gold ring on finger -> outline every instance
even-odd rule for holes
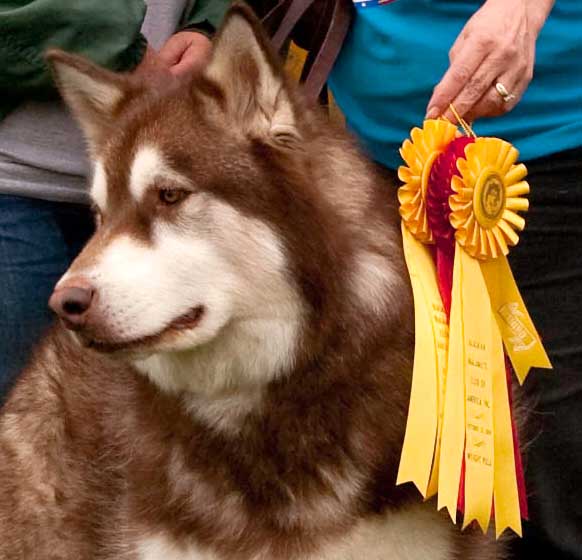
[[[516,96],[508,91],[506,87],[500,82],[496,82],[495,84],[495,88],[497,92],[502,98],[505,103],[507,103],[513,100]]]

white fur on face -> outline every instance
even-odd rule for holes
[[[214,225],[207,241],[223,255],[229,255],[224,263],[223,285],[216,274],[205,272],[204,277],[216,294],[213,300],[217,308],[221,308],[226,300],[230,300],[230,316],[223,323],[219,338],[209,340],[203,345],[191,343],[188,349],[180,352],[158,353],[136,363],[137,367],[168,392],[184,389],[209,395],[238,388],[242,385],[256,388],[292,366],[303,315],[303,310],[298,294],[287,278],[286,261],[280,242],[268,226],[258,221],[243,217],[233,208],[223,203],[215,201],[206,207],[206,220]],[[208,314],[213,313],[213,306],[208,304]],[[190,254],[186,247],[182,259]],[[197,206],[197,201],[193,200],[190,205]],[[196,268],[194,261],[188,266]]]
[[[292,367],[301,326],[301,307],[293,302],[282,303],[281,310],[289,309],[280,315],[262,319],[258,317],[234,320],[220,332],[220,336],[191,350],[176,352],[162,352],[134,362],[137,368],[165,391],[174,392],[184,390],[209,396],[264,384]],[[186,407],[201,420],[220,430],[235,431],[237,423],[241,422],[245,415],[260,405],[260,398],[252,398],[237,411],[227,411],[218,404],[210,409],[199,410],[194,403],[187,403]],[[264,309],[265,314],[275,311]]]
[[[94,166],[93,179],[90,194],[95,204],[103,211],[106,209],[107,203],[107,182],[106,173],[102,162],[98,160]]]
[[[115,237],[89,269],[74,272],[90,280],[97,293],[96,303],[102,331],[108,333],[108,340],[117,343],[130,342],[160,333],[175,320],[198,307],[205,309],[196,327],[181,330],[159,340],[135,362],[138,368],[165,390],[213,393],[230,390],[241,385],[257,387],[287,369],[293,363],[303,312],[295,287],[289,282],[285,256],[280,241],[266,224],[243,216],[232,207],[204,194],[194,194],[183,203],[177,223],[153,220],[151,244],[145,245],[126,235]]]
[[[132,163],[130,173],[129,189],[134,199],[138,202],[142,200],[145,193],[155,180],[167,181],[169,186],[188,186],[189,182],[184,176],[178,173],[170,167],[160,150],[153,146],[143,146],[137,152]]]
[[[207,241],[200,239],[182,239],[170,231],[163,233],[159,227],[152,246],[143,245],[127,236],[120,236],[110,244],[94,267],[83,275],[91,281],[98,294],[99,311],[113,340],[117,342],[127,342],[158,334],[173,321],[186,314],[198,306],[204,306],[208,310],[194,334],[185,331],[174,344],[184,349],[212,338],[230,317],[231,300],[229,292],[235,282],[231,275],[228,266]]]

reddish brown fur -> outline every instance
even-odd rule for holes
[[[247,416],[238,435],[214,431],[185,411],[181,396],[167,395],[122,361],[81,348],[60,325],[45,339],[11,395],[0,420],[0,557],[7,560],[27,558],[84,559],[134,558],[127,545],[144,533],[164,530],[178,541],[190,538],[232,560],[250,560],[256,552],[268,550],[272,559],[297,559],[344,534],[356,521],[419,500],[410,486],[394,486],[409,397],[413,341],[411,298],[399,244],[393,185],[372,165],[362,160],[343,131],[335,130],[314,111],[307,111],[294,96],[303,142],[300,150],[282,150],[257,139],[245,143],[230,134],[223,115],[225,94],[217,85],[199,76],[196,81],[160,95],[139,90],[116,116],[117,133],[99,143],[98,154],[106,162],[113,200],[103,226],[75,266],[99,252],[107,236],[126,231],[148,243],[148,202],[138,207],[127,194],[128,168],[136,145],[153,139],[173,159],[172,163],[200,189],[269,224],[281,237],[290,260],[290,274],[308,305],[309,315],[294,368],[266,387],[263,407]],[[354,255],[363,250],[384,254],[392,261],[400,279],[391,298],[391,306],[380,315],[348,296]],[[357,166],[345,189],[361,207],[351,218],[338,200],[323,195],[334,148]],[[324,496],[337,499],[337,514],[316,527],[307,519],[291,520],[286,513],[294,503],[305,504]],[[363,485],[354,497],[344,501],[321,473],[321,468],[340,476],[358,473]],[[241,507],[241,530],[233,531],[224,497],[231,495]],[[477,553],[463,541],[457,552],[465,558],[494,558],[496,553],[488,546]]]

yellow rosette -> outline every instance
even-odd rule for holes
[[[515,165],[519,152],[509,143],[496,138],[479,138],[465,149],[465,159],[459,159],[456,164],[461,175],[452,178],[452,187],[455,193],[450,200],[451,212],[450,221],[456,231],[456,239],[469,255],[477,259],[488,260],[507,255],[509,246],[517,245],[519,238],[515,230],[522,231],[525,226],[525,220],[515,212],[520,211],[527,211],[529,207],[528,200],[522,196],[529,193],[529,185],[524,179],[527,174],[527,170],[524,164]]]
[[[426,214],[426,193],[431,165],[458,133],[457,128],[450,123],[442,120],[427,120],[422,129],[416,128],[411,131],[411,139],[404,142],[400,152],[406,164],[398,169],[399,178],[404,184],[398,191],[402,221],[403,247],[413,291],[415,314],[415,353],[411,394],[407,426],[398,475],[397,484],[412,481],[424,497],[429,497],[436,492],[436,481],[434,464],[438,459],[438,445],[443,405],[444,388],[448,340],[448,326],[437,284],[434,262],[425,244],[433,241]]]
[[[405,258],[411,277],[415,307],[416,345],[410,408],[398,479],[398,483],[413,481],[426,498],[438,490],[438,508],[447,507],[454,522],[459,501],[459,483],[464,491],[460,501],[464,507],[464,527],[475,519],[485,532],[488,528],[494,504],[497,536],[509,527],[521,535],[521,516],[514,446],[504,350],[504,346],[521,384],[531,367],[551,368],[550,363],[517,288],[506,259],[510,247],[516,245],[526,222],[518,213],[528,210],[526,167],[517,163],[518,151],[510,144],[497,138],[478,138],[463,146],[453,141],[458,135],[456,127],[445,121],[426,121],[423,129],[414,129],[400,151],[407,165],[399,169],[399,177],[405,183],[399,190]],[[437,161],[435,177],[439,177],[445,163],[456,162],[456,175],[447,178],[453,193],[449,198],[450,220],[455,240],[449,328],[440,297],[433,258],[426,245],[435,241],[427,216],[426,195],[429,186],[439,192],[430,170]],[[450,144],[452,149],[437,160]]]
[[[508,527],[521,535],[521,521],[503,343],[521,383],[531,367],[552,367],[520,296],[506,259],[509,247],[518,244],[518,231],[524,230],[525,220],[516,212],[528,210],[528,200],[522,197],[530,191],[525,179],[527,171],[523,164],[516,164],[518,152],[511,144],[496,138],[479,138],[465,148],[465,157],[457,160],[459,175],[452,178],[451,186],[454,192],[449,201],[451,225],[455,228],[457,281],[453,283],[453,301],[461,308],[458,328],[451,327],[451,337],[462,339],[463,359],[459,361],[465,383],[465,526],[475,519],[485,532],[488,528],[493,501],[495,505],[497,535]],[[513,344],[517,340],[522,340],[527,332],[527,344]]]
[[[524,230],[525,220],[516,212],[528,211],[529,201],[523,196],[529,193],[529,185],[524,179],[528,173],[524,164],[516,164],[519,153],[511,144],[496,138],[479,138],[472,144],[466,147],[464,159],[459,159],[457,163],[460,175],[452,178],[452,187],[455,194],[450,197],[451,214],[449,219],[456,230],[455,239],[468,255],[482,261],[480,265],[505,346],[519,381],[523,383],[531,367],[552,368],[516,285],[506,258],[510,247],[519,243],[518,231]]]
[[[417,240],[423,243],[433,243],[433,238],[428,223],[426,211],[426,194],[431,167],[435,160],[446,148],[458,133],[457,128],[449,122],[442,120],[426,120],[422,129],[417,127],[412,130],[410,139],[405,140],[400,150],[401,157],[407,165],[398,168],[398,177],[404,184],[398,191],[398,197],[400,205],[400,214],[407,229]]]

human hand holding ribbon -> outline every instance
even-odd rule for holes
[[[452,104],[464,119],[471,122],[479,118],[497,116],[512,110],[519,101],[533,78],[536,40],[555,0],[487,0],[467,22],[449,52],[450,66],[435,89],[427,107],[427,118],[436,118],[440,116],[453,120],[454,116],[448,105]]]

